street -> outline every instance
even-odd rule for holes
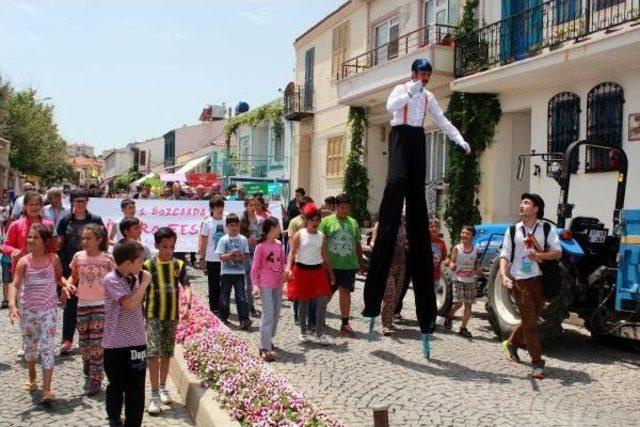
[[[457,426],[592,426],[630,426],[640,424],[637,403],[640,399],[640,353],[603,346],[591,339],[586,332],[570,326],[558,342],[546,347],[547,378],[537,382],[529,378],[530,368],[528,364],[513,364],[504,359],[498,342],[488,324],[482,303],[476,303],[469,329],[475,337],[470,341],[453,333],[436,332],[431,361],[423,360],[411,289],[407,295],[403,315],[407,320],[390,338],[380,335],[376,342],[367,342],[368,325],[359,314],[362,308],[362,282],[358,282],[353,304],[353,324],[358,336],[354,339],[335,338],[335,345],[326,349],[313,343],[302,346],[296,341],[300,331],[294,324],[289,301],[285,302],[275,342],[278,360],[270,366],[304,392],[319,409],[351,426],[372,426],[372,406],[381,403],[390,405],[391,426],[446,425]],[[329,305],[328,324],[330,334],[337,338],[339,323],[337,297]],[[197,272],[192,283],[200,297],[206,297],[206,277]],[[232,328],[257,347],[259,340],[257,320],[249,333]],[[520,352],[524,361],[528,361],[528,355]],[[460,323],[454,322],[454,331]]]

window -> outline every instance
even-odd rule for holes
[[[172,131],[164,135],[164,166],[173,166],[175,163],[175,131]]]
[[[425,136],[426,138],[426,170],[425,183],[442,182],[446,176],[449,170],[449,145],[448,140],[443,133],[438,131],[439,132],[427,132]]]
[[[249,158],[250,156],[250,136],[247,135],[242,137],[239,140],[239,153],[240,159],[244,159],[245,160]]]
[[[596,86],[589,92],[587,100],[587,138],[612,147],[620,147],[622,143],[622,129],[624,96],[622,87],[618,83],[605,82]],[[603,172],[615,170],[617,166],[614,152],[593,147],[588,147],[586,153],[586,172]]]
[[[312,110],[313,108],[314,75],[315,52],[315,48],[311,48],[305,52],[305,79],[304,102],[304,106],[305,110]]]
[[[429,26],[435,24],[446,24],[457,25],[459,20],[459,0],[426,0],[424,6],[424,25]]]
[[[579,133],[580,101],[579,97],[575,94],[567,92],[562,92],[550,99],[548,105],[548,124],[547,151],[551,153],[564,153],[568,146],[579,139]],[[572,172],[575,173],[578,168],[577,154],[572,161]]]
[[[346,22],[333,29],[333,42],[332,65],[332,78],[338,79],[340,77],[342,65],[348,59],[349,51],[349,22]]]
[[[140,151],[139,155],[140,163],[139,161],[140,166],[145,166],[146,164],[146,151]]]
[[[555,24],[561,24],[573,20],[577,18],[578,13],[581,13],[582,4],[577,4],[582,0],[556,0],[555,11]]]
[[[274,143],[273,150],[274,162],[280,163],[284,161],[284,137],[283,133],[285,129],[282,127],[279,134],[274,131],[273,133],[274,137]]]
[[[398,17],[395,17],[375,27],[375,39],[376,53],[374,59],[376,65],[383,63],[390,59],[397,57],[399,45],[399,21]]]
[[[326,176],[329,178],[342,176],[344,169],[344,153],[345,149],[344,144],[344,136],[340,136],[336,137],[328,138],[327,145],[326,168]]]

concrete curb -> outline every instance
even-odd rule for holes
[[[169,372],[171,377],[184,401],[185,406],[196,426],[201,427],[208,427],[215,426],[224,427],[228,426],[241,427],[237,421],[232,420],[228,412],[219,405],[215,398],[215,394],[212,390],[201,387],[201,383],[196,376],[188,370],[184,357],[184,348],[180,345],[176,345],[174,357],[171,359]]]

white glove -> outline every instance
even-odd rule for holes
[[[458,144],[466,153],[468,156],[471,152],[471,149],[469,145],[466,141],[462,141],[462,142]]]
[[[421,80],[419,80],[410,85],[408,91],[412,96],[418,94],[423,88],[423,84]]]

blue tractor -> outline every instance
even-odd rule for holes
[[[640,210],[624,209],[624,204],[628,164],[626,155],[622,149],[609,147],[592,141],[584,140],[572,143],[564,153],[552,153],[521,155],[518,160],[518,179],[522,179],[526,158],[531,157],[541,157],[548,165],[549,174],[560,184],[560,200],[557,211],[557,223],[544,219],[557,226],[564,257],[560,261],[561,280],[559,294],[547,303],[539,320],[539,329],[544,338],[555,338],[562,330],[562,323],[572,311],[582,318],[587,329],[596,337],[613,337],[640,340]],[[569,193],[572,171],[580,146],[586,146],[609,150],[618,167],[616,200],[613,215],[613,228],[610,232],[598,218],[586,217],[572,217],[574,205],[569,203]],[[499,337],[506,338],[521,319],[510,291],[502,286],[499,270],[499,253],[503,238],[510,224],[490,224],[476,226],[475,244],[479,245],[483,274],[477,282],[478,294],[487,297],[486,308],[492,328]],[[441,315],[447,312],[451,299],[451,283],[449,271],[443,271],[443,280],[437,287],[438,307]]]

